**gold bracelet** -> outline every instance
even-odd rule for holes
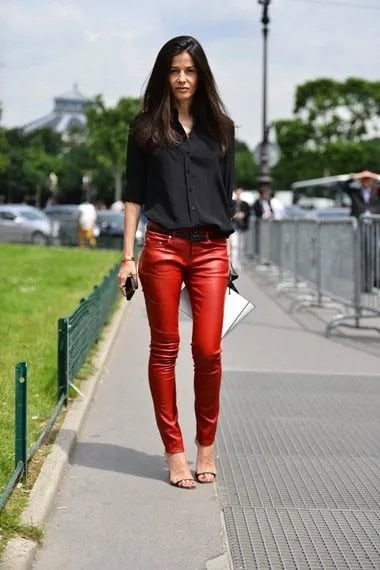
[[[123,262],[134,261],[135,263],[135,257],[133,256],[124,256],[121,260],[121,262]]]

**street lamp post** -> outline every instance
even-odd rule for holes
[[[261,21],[263,25],[262,31],[263,33],[263,96],[262,119],[262,139],[260,157],[259,189],[269,188],[270,179],[269,172],[269,127],[267,119],[267,81],[268,77],[267,66],[268,55],[267,44],[269,28],[269,8],[270,0],[258,0],[259,4],[263,6]]]
[[[84,201],[90,201],[91,188],[92,178],[90,173],[85,173],[82,177],[83,198]]]

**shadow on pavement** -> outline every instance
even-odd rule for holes
[[[168,474],[165,461],[163,457],[158,455],[150,455],[144,452],[109,443],[88,442],[78,441],[73,455],[70,459],[70,464],[80,465],[91,468],[127,474],[143,478],[161,480],[167,482]]]

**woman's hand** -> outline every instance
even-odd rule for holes
[[[127,277],[132,276],[137,285],[138,280],[137,275],[137,270],[135,261],[132,260],[128,261],[122,261],[118,275],[118,281],[120,290],[124,296],[126,295],[125,288],[125,284]]]

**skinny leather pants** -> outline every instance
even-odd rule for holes
[[[185,451],[181,431],[178,421],[176,398],[175,367],[179,346],[179,304],[181,288],[183,281],[188,288],[193,315],[192,352],[194,364],[194,381],[196,428],[196,439],[201,446],[209,446],[214,442],[219,412],[219,402],[221,378],[221,337],[223,318],[224,299],[228,281],[229,267],[226,246],[226,239],[222,238],[208,240],[200,242],[191,242],[182,238],[165,235],[148,230],[139,265],[139,275],[144,294],[151,335],[149,366],[149,381],[157,424],[167,453],[175,453]]]

